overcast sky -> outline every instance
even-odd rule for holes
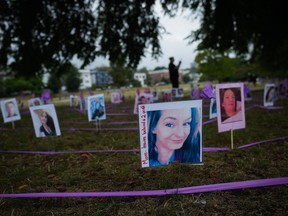
[[[149,70],[151,70],[158,66],[163,66],[168,67],[169,61],[169,57],[174,56],[175,60],[175,64],[178,64],[179,60],[182,60],[181,69],[189,68],[194,61],[196,55],[195,51],[197,44],[193,43],[192,45],[188,45],[188,40],[183,39],[188,36],[192,30],[195,30],[199,28],[199,22],[193,21],[191,17],[189,19],[189,13],[187,12],[182,14],[179,12],[177,16],[173,18],[170,18],[161,16],[160,21],[161,25],[165,27],[166,31],[170,33],[162,36],[162,39],[160,39],[160,44],[162,49],[163,55],[159,57],[158,61],[152,59],[150,53],[147,53],[145,58],[142,59],[138,67],[138,69],[145,67]],[[86,67],[88,69],[93,69],[97,67],[104,66],[109,66],[109,62],[102,58],[97,58],[94,62]],[[157,7],[157,8],[159,12],[159,7]]]

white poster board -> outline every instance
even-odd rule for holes
[[[140,140],[141,162],[141,167],[147,167],[168,165],[169,163],[174,162],[197,164],[202,163],[202,100],[194,100],[192,101],[188,101],[170,102],[139,105],[139,126]]]

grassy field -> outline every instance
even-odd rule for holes
[[[288,138],[275,142],[270,142],[248,148],[217,152],[203,152],[204,166],[174,163],[164,167],[141,168],[139,152],[105,152],[92,154],[87,152],[76,154],[71,153],[51,155],[33,154],[13,154],[1,153],[0,164],[0,193],[75,192],[102,192],[135,191],[169,189],[230,182],[271,178],[288,177]],[[0,198],[0,215],[123,215],[127,216],[138,215],[278,215],[287,215],[288,209],[288,185],[212,192],[182,195],[119,197],[27,198]],[[139,132],[127,128],[137,128],[138,115],[133,115],[134,97],[132,92],[123,104],[111,105],[107,99],[106,105],[107,119],[102,122],[103,131],[94,131],[76,130],[82,128],[95,128],[94,123],[89,123],[87,115],[69,107],[69,102],[55,103],[62,134],[60,137],[36,139],[31,118],[27,108],[22,109],[22,120],[16,121],[14,131],[10,122],[4,125],[2,117],[0,121],[0,151],[12,150],[27,151],[58,151],[121,150],[139,149]],[[253,100],[246,103],[246,129],[234,130],[234,148],[254,142],[280,137],[288,135],[288,100],[277,100],[274,106],[283,106],[283,109],[268,110],[253,105],[262,105],[263,91],[255,89],[252,93]],[[217,121],[203,125],[203,147],[230,147],[231,138],[230,132],[218,133]],[[203,100],[203,122],[208,121],[209,101]],[[190,100],[189,94],[186,90],[184,100]]]

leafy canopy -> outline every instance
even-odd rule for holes
[[[43,72],[45,67],[47,69],[55,68],[68,63],[75,57],[83,61],[82,67],[94,61],[97,56],[109,56],[111,63],[116,63],[124,59],[126,64],[133,67],[137,66],[141,58],[148,47],[152,49],[151,55],[155,57],[161,53],[159,42],[158,40],[160,32],[159,21],[154,12],[153,7],[155,1],[148,0],[142,1],[120,1],[113,0],[109,1],[99,0],[63,0],[59,1],[45,0],[2,0],[0,3],[0,65],[4,66],[8,66],[19,75],[26,77],[30,77]]]
[[[155,10],[156,0],[131,0],[127,1],[111,0],[63,0],[59,1],[45,0],[0,0],[0,67],[8,67],[17,72],[18,76],[30,77],[43,72],[52,68],[57,68],[69,62],[75,57],[83,61],[82,67],[92,62],[99,56],[109,57],[111,64],[123,64],[133,68],[137,66],[141,59],[151,48],[150,55],[157,59],[161,54],[159,39],[166,30],[160,26]],[[222,53],[228,50],[234,51],[237,57],[254,62],[259,62],[261,66],[269,70],[287,74],[288,62],[288,26],[286,22],[288,16],[286,2],[277,0],[232,0],[158,0],[165,14],[173,17],[179,9],[187,9],[200,18],[201,25],[199,29],[192,32],[188,37],[190,42],[199,41],[199,50],[211,49]]]

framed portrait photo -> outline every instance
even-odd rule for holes
[[[158,90],[156,89],[152,91],[152,102],[154,102],[158,101],[158,97],[159,93],[158,95]]]
[[[243,83],[228,83],[224,84],[216,84],[216,96],[217,112],[218,132],[222,132],[232,130],[244,128],[246,127],[245,114],[245,106],[244,87]]]
[[[175,98],[180,98],[184,97],[184,92],[183,88],[172,88],[171,93],[172,97]]]
[[[134,106],[134,110],[133,112],[134,114],[138,114],[138,106],[141,104],[149,104],[153,102],[153,95],[149,93],[141,93],[137,95],[136,94]]]
[[[104,94],[96,94],[98,95],[93,95],[88,97],[88,121],[105,120],[106,118],[105,103]]]
[[[122,100],[122,96],[121,92],[117,91],[116,92],[112,92],[111,95],[111,103],[116,104],[123,102]]]
[[[43,104],[40,98],[38,96],[37,98],[33,98],[28,100],[29,107],[42,105]]]
[[[215,98],[211,98],[210,101],[209,117],[209,119],[216,118],[217,116],[217,105],[216,100]]]
[[[61,133],[57,116],[54,104],[48,104],[44,105],[41,105],[37,106],[29,107],[30,112],[33,123],[35,134],[37,138],[44,137],[59,136],[62,134]]]
[[[11,98],[13,99],[2,100],[1,103],[1,109],[4,122],[4,123],[13,122],[21,119],[21,117],[18,106],[16,99],[17,98]]]
[[[263,102],[265,107],[272,106],[274,106],[274,102],[276,97],[276,88],[275,84],[265,84],[264,91],[264,95]]]
[[[168,102],[163,103],[145,104],[139,105],[139,111],[138,115],[139,119],[139,133],[140,141],[141,163],[141,167],[146,167],[163,166],[173,162],[197,164],[202,163],[202,100],[193,100],[188,101]]]

